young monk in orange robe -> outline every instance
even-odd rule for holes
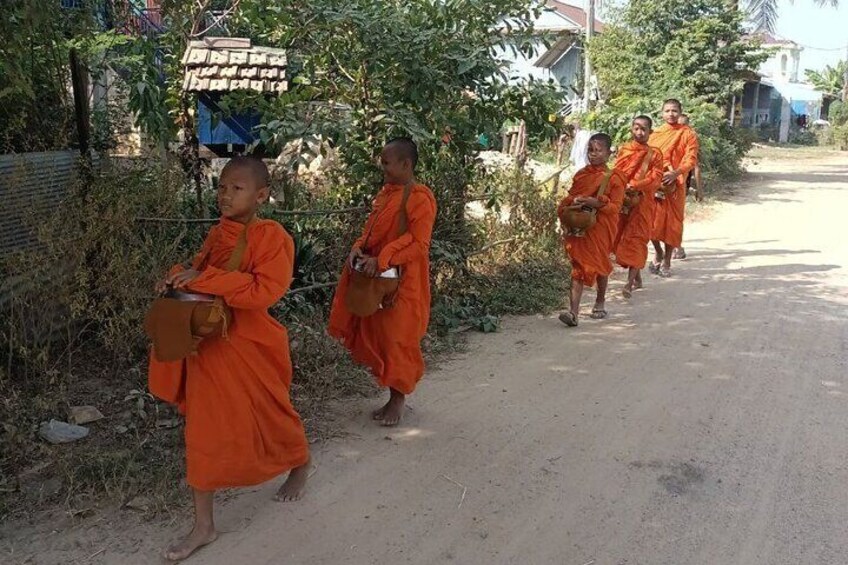
[[[153,395],[175,404],[185,417],[187,480],[194,494],[195,526],[185,539],[168,549],[165,558],[179,561],[217,538],[213,517],[213,495],[220,488],[260,484],[290,470],[289,477],[277,493],[277,500],[297,500],[305,484],[310,457],[303,425],[289,398],[292,370],[286,329],[268,314],[268,308],[282,298],[292,281],[294,248],[292,239],[282,226],[271,220],[256,220],[256,210],[269,196],[267,167],[258,159],[242,157],[232,159],[222,171],[218,192],[218,203],[222,216],[219,224],[212,228],[190,269],[175,267],[158,288],[161,292],[167,286],[221,296],[234,314],[225,336],[206,338],[199,343],[197,354],[176,362],[160,362],[151,354],[148,384]],[[238,270],[224,270],[243,230],[248,242]]]
[[[655,205],[655,193],[662,181],[663,169],[662,152],[648,145],[653,123],[650,117],[642,115],[634,119],[631,126],[632,140],[619,147],[614,168],[622,172],[628,180],[626,190],[640,193],[641,197],[637,205],[620,214],[618,233],[614,247],[616,260],[619,265],[628,269],[628,280],[623,290],[624,297],[630,299],[634,288],[642,288],[641,269],[646,265]]]
[[[414,171],[418,158],[417,147],[410,138],[398,138],[389,142],[382,151],[381,160],[385,184],[374,200],[373,209],[367,220],[361,237],[355,242],[335,293],[328,328],[330,335],[339,339],[352,354],[355,361],[369,367],[379,384],[390,389],[390,398],[383,407],[373,412],[372,418],[385,426],[396,426],[402,419],[406,396],[412,393],[424,372],[424,361],[420,343],[427,330],[430,313],[429,248],[437,210],[435,198],[429,188],[414,181]],[[344,302],[354,264],[360,264],[363,272],[370,276],[376,276],[393,267],[401,267],[400,285],[393,306],[379,310],[371,316],[359,317],[349,311]],[[406,207],[408,230],[399,235],[400,208],[404,190],[408,184],[410,191]]]
[[[592,136],[589,141],[588,152],[589,165],[578,171],[573,179],[571,190],[558,206],[558,216],[564,225],[564,215],[569,208],[578,209],[587,206],[596,209],[597,221],[582,237],[566,235],[564,245],[572,265],[572,277],[570,310],[560,315],[559,320],[569,326],[578,326],[579,308],[585,286],[593,287],[597,281],[597,297],[591,316],[594,320],[606,318],[605,297],[609,274],[614,270],[610,258],[617,229],[619,212],[624,196],[626,179],[620,171],[607,168],[607,162],[611,155],[612,140],[608,135],[600,133]],[[608,178],[605,193],[598,198],[598,192],[604,180]]]
[[[703,202],[703,186],[701,169],[699,164],[696,164],[694,168],[688,173],[685,185],[687,189],[687,194],[693,187],[696,202]],[[683,245],[677,248],[673,251],[673,259],[686,259],[687,256]],[[684,125],[689,125],[689,116],[686,114],[681,114],[679,122]]]
[[[699,142],[696,134],[690,127],[679,123],[682,107],[681,103],[675,99],[669,99],[663,103],[662,114],[666,123],[652,133],[648,144],[661,150],[663,154],[665,172],[663,176],[663,185],[672,189],[667,193],[665,198],[657,203],[652,232],[652,240],[656,253],[655,258],[650,267],[653,272],[665,277],[669,277],[673,250],[682,244],[686,191],[685,183],[688,172],[696,166],[698,158]],[[665,249],[661,248],[664,242]]]

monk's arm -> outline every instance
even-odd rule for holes
[[[225,302],[233,308],[250,309],[266,309],[278,301],[285,293],[291,284],[293,277],[293,266],[294,248],[292,239],[286,235],[282,228],[278,228],[266,234],[257,244],[255,267],[251,273],[225,270],[213,267],[206,268],[189,285],[193,291],[212,294],[223,297]]]
[[[598,211],[599,214],[610,215],[619,213],[623,202],[626,183],[624,175],[619,172],[614,172],[610,178],[607,193],[598,198],[603,205]]]
[[[383,272],[391,266],[395,266],[422,259],[428,256],[436,212],[435,202],[425,196],[414,202],[410,198],[410,205],[412,209],[408,217],[408,231],[385,246],[378,256],[378,269]]]
[[[699,142],[697,136],[694,132],[689,132],[689,133],[684,140],[685,146],[684,154],[676,170],[682,176],[686,175],[698,164]]]

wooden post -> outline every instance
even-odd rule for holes
[[[88,83],[88,73],[80,61],[76,48],[70,49],[70,63],[72,87],[74,100],[75,112],[75,120],[80,152],[84,157],[89,158],[90,138],[90,117]]]
[[[736,102],[736,98],[735,94],[732,96],[730,109],[729,124],[732,126],[736,125],[735,124],[735,116]]]
[[[181,151],[183,166],[189,178],[194,185],[196,201],[197,217],[205,219],[208,215],[203,199],[203,172],[199,152],[199,142],[194,119],[191,112],[192,100],[189,92],[183,92],[181,100],[181,106],[183,137],[183,144]]]

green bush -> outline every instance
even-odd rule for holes
[[[847,123],[831,128],[831,137],[833,145],[842,150],[848,150],[848,123]]]
[[[848,105],[840,100],[836,100],[831,103],[828,114],[828,120],[832,126],[838,126],[848,124]]]
[[[814,146],[819,144],[819,137],[815,131],[807,129],[795,129],[791,129],[788,141],[792,144],[807,146]]]

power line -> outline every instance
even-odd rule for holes
[[[811,46],[800,43],[794,42],[798,45],[806,49],[821,51],[840,51],[848,48],[848,44],[842,46],[829,48]]]

